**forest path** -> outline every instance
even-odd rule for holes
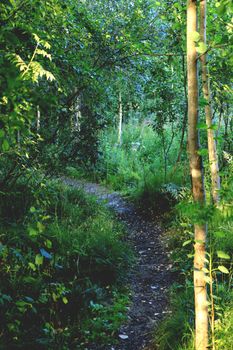
[[[101,185],[63,177],[63,181],[66,185],[82,188],[85,192],[96,196],[99,201],[104,201],[106,205],[114,210],[119,220],[123,222],[127,228],[128,234],[127,239],[134,249],[136,257],[136,261],[130,272],[128,282],[132,292],[132,299],[128,315],[128,322],[121,327],[119,334],[119,344],[107,347],[106,350],[136,350],[151,349],[152,333],[159,321],[169,312],[167,298],[167,292],[174,278],[166,251],[162,242],[162,230],[159,224],[154,220],[146,219],[132,204],[128,202],[117,192],[112,192]]]

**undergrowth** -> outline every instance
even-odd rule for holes
[[[122,227],[107,210],[93,198],[84,194],[81,190],[66,187],[57,181],[42,181],[39,174],[36,178],[26,181],[21,180],[7,193],[1,192],[0,210],[1,214],[0,261],[1,268],[0,283],[0,349],[16,349],[20,348],[29,349],[83,349],[92,343],[106,344],[114,341],[114,335],[125,318],[127,306],[129,302],[129,292],[125,286],[128,266],[132,263],[133,256],[130,249],[124,241],[124,232]]]
[[[172,140],[172,147],[164,150],[161,135],[150,125],[138,122],[132,123],[124,124],[121,146],[117,142],[117,134],[114,128],[102,132],[100,136],[99,147],[99,156],[97,162],[94,167],[86,169],[72,164],[65,168],[65,175],[78,179],[82,178],[100,182],[114,190],[119,191],[133,201],[139,208],[147,208],[147,212],[159,212],[163,214],[169,210],[176,202],[175,195],[187,184],[188,174],[188,168],[186,158],[182,159],[182,163],[176,163],[177,153],[180,146],[180,140],[176,136],[172,139],[171,130],[167,129],[166,134],[166,138]],[[164,161],[164,152],[167,152],[166,157],[166,164]]]
[[[185,172],[179,166],[174,170],[177,152],[179,145],[179,139],[175,137],[171,148],[167,149],[163,149],[162,137],[152,126],[137,122],[131,123],[124,125],[122,140],[122,145],[118,145],[116,131],[113,129],[102,133],[100,140],[100,156],[96,167],[96,171],[101,179],[107,184],[111,185],[113,189],[133,193],[138,197],[143,190],[154,192],[159,189],[161,185],[171,182],[180,185],[186,181]],[[172,138],[171,131],[167,128],[166,135],[167,139]],[[166,157],[166,162],[164,162],[164,152],[167,152]]]
[[[215,337],[214,341],[216,349],[232,349],[232,339],[231,335],[233,319],[229,316],[233,308],[231,299],[233,295],[232,288],[233,220],[232,203],[233,194],[232,171],[232,160],[228,156],[221,172],[221,201],[216,209],[211,202],[210,195],[210,178],[206,175],[207,204],[203,207],[194,204],[190,194],[190,187],[187,182],[189,178],[186,159],[182,159],[182,163],[176,164],[176,156],[179,143],[175,136],[172,147],[167,154],[167,163],[165,167],[161,140],[157,132],[149,125],[143,126],[138,123],[137,125],[124,125],[122,145],[117,144],[116,132],[112,130],[102,134],[100,145],[100,157],[94,170],[94,177],[105,184],[130,196],[134,203],[147,212],[159,213],[160,218],[165,214],[165,218],[168,222],[169,216],[173,218],[167,225],[165,241],[168,241],[168,248],[171,252],[171,257],[175,270],[179,276],[176,284],[172,286],[170,294],[171,315],[162,322],[155,333],[154,348],[160,350],[194,350],[194,312],[193,289],[193,246],[194,242],[193,229],[193,222],[208,222],[208,241],[207,284],[213,279],[213,295],[211,295],[208,284],[209,301],[214,300],[215,313],[214,317]],[[69,171],[72,176],[79,177],[81,171],[70,168]],[[210,259],[213,265],[210,271]],[[170,133],[168,128],[168,139]]]
[[[194,240],[192,223],[198,220],[208,220],[208,237],[207,256],[208,260],[206,266],[207,270],[207,282],[209,301],[213,298],[215,311],[214,320],[214,341],[216,350],[228,350],[233,349],[232,333],[233,321],[232,317],[233,306],[232,302],[233,292],[232,276],[233,234],[233,215],[232,198],[233,194],[232,169],[232,163],[229,163],[227,168],[225,168],[222,177],[221,203],[215,209],[210,202],[200,211],[198,207],[193,204],[190,196],[189,191],[183,193],[183,198],[175,208],[171,215],[172,219],[167,226],[165,237],[175,271],[179,274],[177,283],[172,286],[170,293],[171,315],[164,319],[155,333],[154,348],[161,350],[190,350],[194,349],[194,319],[193,278],[192,274],[193,268],[193,248]],[[210,288],[210,276],[213,280],[213,295],[211,295]],[[209,263],[210,259],[213,264],[211,271]],[[208,315],[211,319],[211,308]],[[211,340],[210,338],[210,345],[212,348]]]

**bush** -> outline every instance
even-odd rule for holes
[[[111,214],[92,197],[87,197],[81,190],[68,188],[56,181],[46,181],[38,183],[34,178],[26,184],[22,181],[16,185],[17,190],[15,204],[17,213],[6,210],[10,203],[6,202],[5,215],[1,225],[0,263],[1,267],[0,286],[0,315],[1,343],[4,348],[16,349],[21,348],[46,349],[68,349],[82,342],[86,344],[98,337],[100,331],[107,336],[117,331],[120,323],[124,319],[125,307],[125,302],[118,302],[122,298],[123,283],[127,269],[132,260],[132,252],[123,240],[124,230],[114,219]],[[87,328],[83,324],[92,326],[93,308],[94,304],[101,304],[102,308],[98,315],[98,332],[87,332]],[[112,310],[120,303],[122,316],[115,321]],[[26,189],[22,197],[17,189]],[[108,324],[104,319],[109,317]],[[126,290],[123,295],[128,295]]]
[[[164,184],[173,184],[177,186],[183,186],[186,182],[188,170],[185,163],[175,165],[177,152],[179,147],[179,139],[174,136],[172,147],[167,152],[166,164],[164,161],[164,153],[161,135],[154,129],[152,125],[144,125],[139,123],[135,124],[125,124],[123,129],[122,146],[117,145],[117,135],[115,129],[108,129],[100,136],[100,154],[95,171],[95,176],[115,190],[119,190],[128,195],[141,206],[149,207],[154,210],[154,204],[164,200],[171,199],[169,195],[161,196],[161,190]],[[168,128],[166,132],[166,137],[170,140],[172,131]],[[171,206],[167,202],[165,206]]]
[[[161,324],[155,335],[155,344],[159,350],[164,349],[184,350],[193,349],[193,331],[194,317],[192,301],[193,297],[192,267],[193,261],[193,246],[194,242],[193,231],[193,222],[203,221],[203,218],[208,221],[208,259],[212,258],[213,264],[211,273],[213,280],[213,295],[215,311],[215,337],[216,349],[232,349],[232,335],[233,320],[231,316],[233,308],[232,301],[232,267],[233,245],[233,210],[231,197],[233,186],[232,187],[231,163],[228,168],[224,169],[222,176],[221,202],[216,208],[209,202],[205,207],[199,208],[193,204],[189,194],[184,192],[180,202],[173,213],[175,215],[166,233],[166,241],[168,245],[175,268],[180,274],[179,279],[180,285],[173,286],[170,298],[171,302],[172,316],[165,319]],[[224,265],[224,269],[218,268]],[[205,267],[209,268],[208,263]]]
[[[231,300],[225,308],[224,313],[222,317],[222,319],[217,322],[216,323],[216,334],[217,342],[216,340],[217,348],[217,349],[226,350],[232,350],[233,348],[233,314],[232,309],[233,311],[233,304]]]

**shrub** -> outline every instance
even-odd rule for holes
[[[1,225],[0,263],[1,267],[0,284],[0,315],[1,343],[3,347],[12,349],[20,347],[38,349],[51,348],[68,349],[83,340],[85,344],[95,340],[93,334],[89,336],[86,328],[82,326],[83,322],[92,326],[93,309],[90,305],[99,304],[104,306],[98,314],[99,324],[98,329],[107,334],[110,323],[111,333],[115,332],[124,316],[114,319],[113,311],[118,303],[120,290],[128,267],[132,260],[132,254],[130,248],[122,240],[124,233],[123,229],[108,211],[93,198],[85,195],[81,190],[66,187],[57,181],[46,181],[38,185],[37,180],[33,179],[26,184],[22,182],[16,185],[17,189],[26,189],[22,197],[17,191],[15,206],[21,210],[20,215],[10,212],[4,218]],[[122,314],[125,310],[125,305],[122,301]],[[109,324],[104,321],[109,316]],[[11,205],[7,202],[6,207]]]

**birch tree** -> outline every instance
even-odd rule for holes
[[[123,116],[122,105],[122,94],[120,89],[119,94],[118,113],[118,145],[121,145],[122,143],[122,120]]]
[[[211,93],[210,88],[209,75],[207,63],[206,42],[206,18],[207,4],[206,0],[200,0],[200,37],[203,48],[204,52],[200,52],[201,54],[200,58],[201,62],[202,83],[202,87],[203,95],[206,101],[205,109],[205,113],[207,129],[208,151],[210,168],[211,178],[211,190],[213,202],[216,204],[219,200],[220,180],[219,173],[218,158],[217,151],[216,147],[215,134],[212,121],[213,117],[213,113],[211,103]]]
[[[192,183],[192,191],[194,200],[198,206],[203,206],[205,201],[204,186],[204,181],[202,171],[202,163],[200,155],[198,154],[199,148],[199,135],[197,127],[198,121],[198,78],[197,57],[197,53],[195,45],[195,36],[197,28],[197,1],[193,0],[187,0],[187,67],[188,89],[188,147],[190,168]],[[207,298],[207,294],[205,276],[203,269],[205,265],[206,224],[195,223],[194,228],[194,236],[195,240],[194,251],[194,286],[195,308],[195,346],[196,350],[204,350],[208,348],[208,319]]]

